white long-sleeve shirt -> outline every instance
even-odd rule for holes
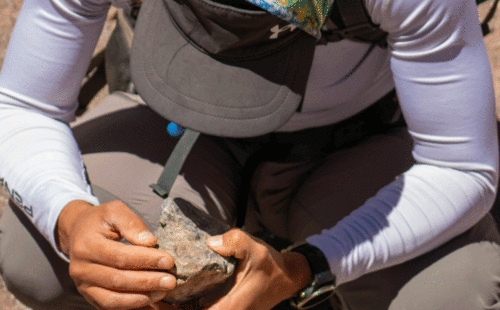
[[[302,108],[279,131],[291,131],[334,123],[361,111],[395,87],[414,144],[413,155],[417,163],[406,172],[333,227],[309,238],[309,242],[319,247],[327,256],[339,283],[353,280],[366,273],[409,260],[438,246],[470,228],[488,212],[494,200],[498,175],[498,157],[494,95],[490,67],[481,33],[474,0],[364,0],[373,21],[389,33],[387,50],[376,48],[356,71],[344,79],[367,50],[369,45],[346,40],[317,47]],[[110,5],[127,6],[126,0],[25,0],[12,36],[0,76],[0,179],[13,198],[55,248],[54,231],[59,213],[68,202],[78,199],[98,204],[85,179],[81,155],[68,124],[73,120],[77,105],[77,95]]]

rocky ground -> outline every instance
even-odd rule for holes
[[[4,59],[7,45],[16,19],[21,8],[22,0],[0,0],[0,69]],[[492,66],[495,85],[495,89],[497,96],[497,115],[500,116],[500,6],[495,17],[491,24],[493,31],[490,35],[485,38],[486,43]],[[9,292],[0,277],[0,310],[27,310],[31,309],[21,303]],[[111,12],[105,27],[104,32],[96,49],[95,55],[98,55],[104,47],[115,24],[114,13]],[[106,95],[108,87],[104,87],[98,91],[92,94],[92,100],[89,107],[91,107],[99,102],[100,98]],[[8,199],[4,191],[0,189],[0,218]],[[489,3],[479,6],[479,14],[481,19],[485,17]]]

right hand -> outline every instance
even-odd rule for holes
[[[174,275],[157,270],[170,270],[174,265],[173,257],[168,253],[153,248],[157,242],[156,238],[150,233],[142,220],[127,207],[123,202],[117,201],[95,206],[83,201],[72,201],[64,208],[59,217],[56,229],[56,238],[59,249],[70,258],[69,272],[75,283],[78,290],[91,304],[99,309],[135,309],[148,306],[159,310],[159,301],[164,298],[166,291],[175,288],[176,282]],[[119,241],[123,238],[132,244],[127,246]]]

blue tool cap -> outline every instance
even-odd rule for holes
[[[173,122],[170,122],[167,126],[167,131],[172,137],[176,138],[180,136],[185,132],[186,128],[180,126]]]

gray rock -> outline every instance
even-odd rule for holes
[[[173,290],[169,291],[164,299],[167,303],[178,304],[192,301],[203,297],[203,300],[213,300],[229,287],[226,282],[230,281],[235,268],[235,260],[231,258],[226,258],[218,254],[209,248],[206,242],[209,236],[221,234],[228,231],[230,227],[200,210],[187,201],[177,198],[173,200],[167,197],[161,207],[161,215],[158,229],[153,233],[158,240],[159,249],[169,253],[174,257],[175,263],[174,274],[177,278],[177,287]]]

